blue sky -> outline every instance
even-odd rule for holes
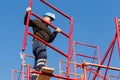
[[[120,1],[118,0],[75,0],[69,0],[71,1],[65,0],[46,0],[50,3],[68,15],[74,18],[73,31],[73,40],[75,41],[87,43],[95,45],[100,47],[100,51],[101,59],[106,51],[115,33],[115,28],[114,17],[116,16],[120,17],[120,13],[119,6]],[[12,76],[11,77],[11,72],[13,69],[18,70],[20,69],[21,61],[19,55],[21,51],[22,44],[24,31],[25,28],[23,24],[24,14],[25,16],[26,9],[28,6],[29,0],[18,0],[20,1],[14,0],[2,0],[0,4],[0,11],[1,9],[0,15],[1,21],[0,19],[1,26],[0,37],[1,35],[0,44],[0,55],[1,53],[0,60],[0,80],[10,80]],[[64,32],[69,33],[69,21],[61,15],[48,7],[38,0],[33,0],[33,6],[32,11],[36,13],[41,16],[46,12],[49,11],[54,12],[56,15],[56,21],[52,23],[64,31]],[[61,56],[61,55],[49,48],[48,49],[48,65],[51,67],[55,67],[56,69],[56,74],[58,71],[58,62],[56,62],[60,59],[65,59],[65,58]],[[68,41],[65,37],[60,34],[59,33],[57,37],[55,40],[52,44],[64,52],[67,53]],[[115,46],[115,50],[112,59],[111,65],[118,67],[119,67],[119,59],[118,55],[117,46]],[[28,44],[26,49],[24,53],[27,53],[32,55],[31,44],[32,37],[28,36],[27,42]],[[33,62],[28,59],[28,63],[29,61],[31,65],[32,63]],[[31,28],[28,30],[32,31]],[[31,18],[35,18],[33,17],[31,16]]]

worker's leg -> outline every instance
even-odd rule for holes
[[[40,71],[41,68],[45,66],[46,61],[47,57],[46,50],[46,45],[45,45],[42,43],[36,40],[34,40],[33,43],[33,53],[35,57],[35,61],[34,68],[35,70]],[[36,74],[32,74],[32,76],[31,80],[35,80],[37,76]]]

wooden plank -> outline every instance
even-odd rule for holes
[[[54,72],[54,68],[44,67],[42,67],[41,72],[47,74],[52,74]],[[50,80],[51,76],[40,74],[37,78],[36,80]]]

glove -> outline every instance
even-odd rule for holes
[[[55,31],[59,33],[61,32],[61,29],[60,28],[56,28],[56,30]]]
[[[32,10],[31,7],[28,7],[26,10],[27,12]]]

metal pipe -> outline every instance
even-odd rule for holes
[[[109,66],[101,65],[92,63],[86,62],[86,65],[89,66],[93,66],[103,68],[107,69],[106,68],[113,70],[120,71],[120,68],[113,67]]]
[[[73,52],[74,60],[74,76],[76,79],[76,53],[75,48],[73,48]],[[73,45],[75,45],[75,42],[73,42]]]
[[[118,46],[119,56],[120,58],[120,30],[119,26],[120,28],[119,24],[120,20],[116,17],[115,16],[115,20],[116,32],[118,41],[117,39],[118,43]]]
[[[70,74],[70,64],[72,55],[73,49],[73,43],[72,36],[73,24],[73,18],[71,18],[70,23],[70,32],[69,37],[70,35],[69,42],[68,55],[68,62],[67,71],[66,74],[68,78]]]
[[[86,72],[87,66],[85,60],[84,60],[82,65],[83,67],[83,68],[84,80],[88,80],[86,78]]]
[[[28,63],[27,68],[27,80],[30,80],[30,65]]]
[[[112,55],[114,48],[114,43],[112,46],[112,51],[111,49],[110,55],[107,66],[106,71],[104,77],[105,78],[107,74],[109,65],[110,65],[110,60],[111,62]]]
[[[27,56],[28,57],[35,58],[33,55],[25,54],[23,54],[25,58]]]
[[[99,59],[91,56],[87,56],[83,54],[76,54],[76,55],[89,58],[96,59],[96,60]]]
[[[37,36],[36,36],[30,32],[28,32],[28,34],[40,41],[48,46],[59,53],[67,58],[68,56],[63,52],[59,50],[50,44],[41,39]]]
[[[110,50],[112,46],[115,42],[116,40],[117,35],[116,33],[111,43],[110,44],[110,45],[107,50],[101,62],[100,63],[101,66],[104,62],[109,53]],[[98,67],[98,68],[96,72],[97,73],[99,73],[99,71],[101,67]],[[96,73],[93,78],[93,80],[95,80],[96,76],[97,77]]]
[[[22,80],[24,80],[24,72],[23,74],[24,70],[24,65],[22,63]]]
[[[71,17],[70,17],[61,11],[59,10],[55,7],[50,4],[44,0],[41,0],[42,2],[50,7],[56,11],[64,16],[70,20],[71,20]]]
[[[28,11],[28,13],[26,25],[24,34],[24,38],[22,46],[22,51],[24,51],[26,47],[27,36],[28,32],[28,28],[29,22],[31,11]],[[33,8],[32,7],[32,0],[30,0],[29,5],[29,7]]]
[[[12,70],[12,80],[14,80],[14,72],[16,71]]]
[[[63,76],[62,76],[55,74],[47,74],[36,71],[32,70],[31,73],[41,74],[44,75],[53,77],[58,78],[64,79],[67,80],[78,80],[80,79],[74,78],[70,78]]]
[[[14,80],[14,75],[16,71],[16,73],[20,73],[27,74],[25,72],[16,70],[12,70],[12,80]],[[19,80],[19,78],[17,79]]]
[[[89,58],[93,59],[93,63],[95,58],[97,61],[98,59],[98,64],[100,64],[100,56],[99,47],[98,46],[94,46],[90,44],[86,44],[81,42],[75,42],[74,46],[76,46],[78,44],[85,46],[92,47],[90,48],[95,48],[96,49],[94,55],[95,56],[89,56],[82,54],[76,54],[76,55]],[[98,56],[99,57],[95,57],[96,53],[97,50]],[[89,73],[89,75],[90,75],[90,74]],[[88,77],[89,79],[89,76]]]
[[[32,15],[46,23],[54,29],[58,28],[52,24],[49,23],[44,20],[39,16],[33,12],[31,12]],[[69,38],[69,35],[62,31],[61,32],[62,34],[68,38]]]
[[[59,75],[62,76],[62,63],[60,59],[59,62]],[[59,80],[59,79],[58,78],[58,80]]]
[[[61,14],[70,20],[70,28],[69,41],[69,45],[68,54],[67,59],[68,57],[68,63],[67,72],[66,73],[69,78],[70,70],[70,63],[72,55],[72,42],[73,44],[72,40],[72,36],[73,24],[73,18],[70,17],[65,14],[61,11],[56,8],[44,0],[40,0],[47,5]]]
[[[90,69],[86,69],[89,71],[94,74],[98,75],[98,76],[100,79],[101,80],[102,77],[102,80],[103,80],[104,77],[101,75],[97,73]],[[106,77],[104,80],[108,80]],[[93,78],[92,80],[94,80]]]
[[[94,46],[90,44],[86,44],[81,42],[75,42],[75,45],[78,44],[90,47],[97,48],[97,46]]]

